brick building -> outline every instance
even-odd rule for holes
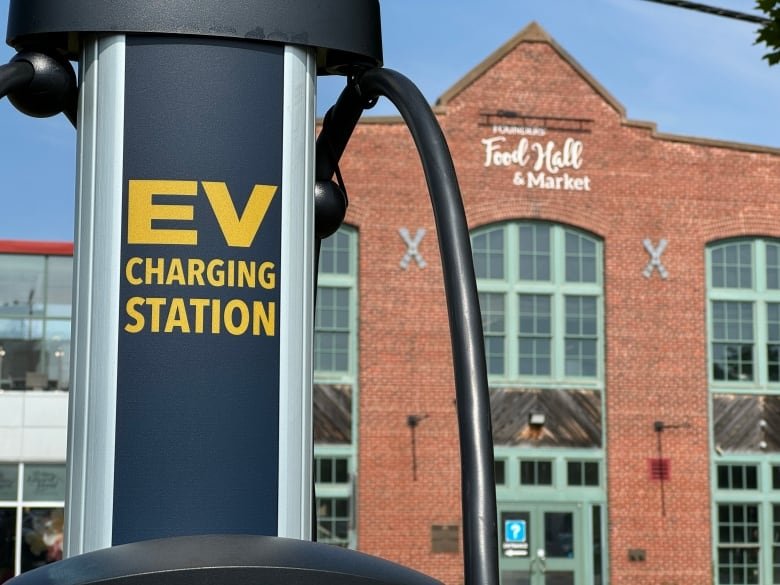
[[[470,226],[482,308],[493,408],[502,585],[732,584],[780,582],[780,229],[780,150],[657,133],[653,124],[628,120],[622,105],[536,24],[529,25],[443,95],[435,108],[455,160]],[[401,118],[364,116],[340,165],[351,201],[346,226],[324,243],[321,258],[315,341],[315,450],[319,539],[395,560],[433,575],[448,585],[462,584],[459,454],[447,314],[433,220],[416,151]],[[67,373],[60,368],[69,353],[69,292],[56,285],[69,268],[69,248],[0,243],[0,528],[0,580],[58,556],[58,541],[35,521],[61,515]],[[56,544],[34,547],[26,535],[35,532]]]
[[[780,581],[780,422],[777,395],[780,390],[780,226],[780,150],[658,133],[653,124],[628,120],[621,104],[535,23],[493,53],[440,98],[435,107],[455,161],[470,226],[482,306],[493,407],[502,578],[504,585],[535,584],[767,583]],[[354,389],[357,548],[417,567],[453,585],[462,582],[460,558],[447,540],[460,526],[458,452],[447,320],[433,219],[415,149],[401,119],[368,117],[357,127],[341,167],[349,193],[348,232],[353,257],[349,381]],[[407,242],[414,242],[419,255],[407,255]]]

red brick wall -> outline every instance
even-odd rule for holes
[[[620,109],[548,42],[522,42],[450,100],[440,118],[454,157],[471,227],[505,220],[530,218],[566,223],[594,233],[604,240],[606,371],[605,386],[609,564],[612,585],[708,584],[712,582],[706,329],[705,246],[711,240],[746,234],[780,236],[780,152],[655,136],[651,125],[626,122]],[[447,317],[433,219],[417,155],[405,127],[397,122],[360,124],[341,165],[351,201],[347,221],[359,229],[360,350],[358,529],[360,549],[419,569],[451,585],[463,583],[461,555],[431,552],[431,524],[460,524],[459,457]],[[513,110],[532,115],[593,119],[590,133],[574,136],[584,142],[583,163],[577,175],[590,177],[591,191],[534,190],[511,184],[515,168],[485,167],[482,140],[492,133],[479,125],[481,110]],[[671,460],[671,478],[664,484],[665,516],[662,512],[660,483],[649,478],[646,460],[658,454],[654,421],[691,426],[662,433],[664,455]],[[429,265],[422,270],[413,262],[406,271],[398,266],[406,248],[397,231],[402,227],[428,230],[419,250]],[[641,274],[649,258],[641,243],[646,237],[657,247],[661,237],[669,241],[662,260],[669,272],[668,280]],[[428,414],[416,429],[417,480],[413,480],[411,431],[405,420],[412,414]],[[629,548],[645,548],[646,562],[628,562]],[[561,142],[569,133],[549,132],[545,138]]]

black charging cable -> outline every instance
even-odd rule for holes
[[[35,71],[32,65],[25,61],[14,61],[0,67],[0,97],[3,97],[12,92],[27,86],[34,77]]]
[[[63,112],[73,126],[77,126],[77,113],[78,91],[75,73],[69,62],[63,57],[32,51],[23,51],[16,54],[8,64],[0,66],[0,98],[7,96],[10,102],[23,113],[33,117],[49,117]]]
[[[432,203],[441,256],[452,343],[462,464],[461,472],[465,585],[498,585],[497,514],[494,475],[492,428],[482,326],[468,226],[453,163],[444,135],[429,105],[419,90],[408,78],[392,70],[376,67],[351,80],[325,118],[316,146],[315,181],[319,184],[331,181],[339,159],[364,109],[371,107],[379,96],[387,97],[396,107],[409,128],[420,156]]]

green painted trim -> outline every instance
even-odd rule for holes
[[[766,275],[766,250],[768,245],[777,245],[780,240],[767,238],[734,238],[715,242],[707,246],[705,253],[707,360],[707,371],[710,394],[724,393],[750,395],[780,393],[780,382],[769,383],[768,376],[766,345],[768,341],[767,316],[767,303],[780,302],[780,290],[768,289]],[[773,533],[774,527],[773,508],[780,499],[780,490],[772,488],[772,466],[780,466],[780,454],[716,453],[714,430],[711,422],[709,439],[710,445],[711,517],[712,537],[711,544],[714,583],[718,583],[719,549],[719,505],[745,504],[758,506],[759,532],[759,571],[758,582],[771,583],[773,575]],[[712,302],[720,300],[750,302],[753,307],[754,381],[717,381],[713,379],[713,327]],[[751,288],[715,288],[712,284],[713,275],[712,258],[713,251],[732,244],[750,242],[752,263]],[[718,487],[718,467],[722,464],[735,464],[756,465],[758,469],[758,489],[722,489]],[[709,417],[712,422],[713,411],[712,400],[708,400]]]
[[[747,393],[780,393],[780,382],[768,382],[768,358],[766,350],[768,341],[767,316],[767,304],[780,302],[780,290],[768,289],[766,275],[766,245],[777,245],[780,240],[767,238],[741,238],[714,242],[707,247],[705,256],[707,301],[706,305],[707,361],[707,373],[711,392]],[[713,375],[713,322],[712,305],[713,301],[752,302],[753,310],[753,343],[754,379],[749,381],[727,380],[714,380]],[[713,275],[712,260],[712,253],[727,246],[747,242],[751,245],[752,271],[752,288],[715,288],[712,284]]]
[[[609,583],[608,529],[605,505],[600,503],[546,502],[525,499],[512,502],[499,502],[498,515],[499,543],[503,543],[502,513],[514,511],[531,513],[528,529],[530,549],[528,558],[509,558],[499,551],[499,571],[521,571],[536,570],[536,579],[531,581],[531,585],[535,585],[544,581],[538,566],[532,566],[531,559],[536,556],[539,549],[546,548],[541,538],[543,531],[543,512],[569,512],[573,514],[573,539],[574,559],[568,559],[561,557],[547,557],[549,570],[574,570],[576,585],[595,585],[594,573],[593,512],[594,506],[599,506],[601,530],[600,548],[602,552],[602,578],[600,583]]]
[[[600,239],[573,227],[546,222],[516,221],[488,225],[473,231],[471,238],[501,229],[504,234],[504,279],[478,279],[479,292],[500,293],[504,295],[505,326],[504,353],[504,375],[490,375],[490,384],[508,386],[514,383],[518,385],[588,387],[603,389],[605,365],[603,267],[603,243]],[[521,375],[518,371],[518,323],[519,315],[518,294],[542,294],[551,296],[552,335],[550,375]],[[565,372],[565,316],[565,301],[567,296],[596,296],[596,343],[597,351],[596,376],[567,376]],[[550,228],[550,281],[534,281],[520,280],[519,272],[520,225],[546,226]],[[568,232],[584,238],[595,245],[596,283],[570,283],[565,281],[566,259],[565,239]]]
[[[358,467],[359,431],[359,295],[358,287],[359,247],[358,229],[344,225],[336,232],[349,237],[349,274],[343,274],[322,272],[318,273],[318,286],[324,287],[328,286],[349,289],[349,346],[348,369],[342,372],[314,371],[314,382],[322,384],[340,384],[349,385],[352,389],[351,403],[352,413],[351,443],[347,445],[338,445],[314,443],[314,457],[342,457],[347,459],[348,470],[351,480],[348,484],[331,484],[319,483],[314,487],[317,498],[349,498],[351,505],[351,523],[349,531],[349,548],[356,548],[358,543],[358,508],[355,499]]]

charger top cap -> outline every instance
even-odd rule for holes
[[[103,0],[10,0],[6,43],[17,49],[56,50],[73,60],[78,58],[82,35],[97,33],[172,35],[226,38],[314,47],[317,51],[318,73],[323,74],[347,74],[382,64],[381,22],[378,0],[264,0],[154,0],[125,0],[121,2],[107,2]]]

